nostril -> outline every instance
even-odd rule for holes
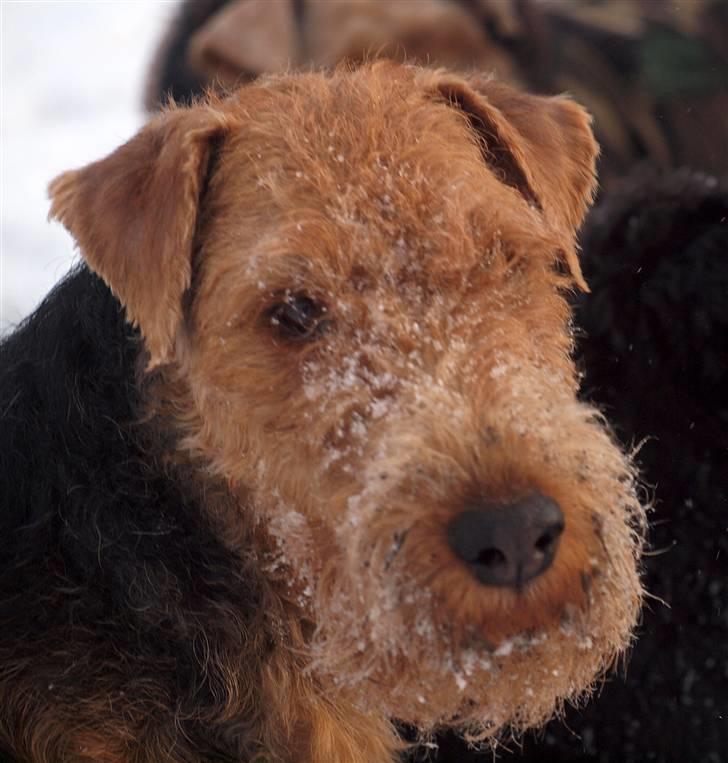
[[[563,522],[544,531],[537,539],[534,545],[536,550],[544,554],[550,553],[554,549],[555,545],[564,529]]]
[[[503,567],[507,565],[507,559],[504,553],[500,549],[494,548],[488,548],[479,552],[474,561],[477,565],[490,568]]]
[[[548,534],[544,534],[535,542],[535,549],[541,553],[545,553],[549,550],[553,543],[554,539],[552,535]]]

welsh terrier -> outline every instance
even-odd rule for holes
[[[265,77],[226,98],[167,110],[107,158],[52,182],[52,214],[73,233],[85,261],[2,346],[0,469],[4,499],[0,593],[0,747],[23,762],[279,761],[289,763],[386,763],[406,747],[394,721],[414,726],[420,740],[449,727],[476,743],[539,725],[590,687],[628,645],[642,598],[638,572],[644,521],[630,459],[616,446],[599,411],[579,401],[567,293],[583,283],[574,238],[594,190],[595,145],[586,112],[567,99],[529,96],[491,80],[380,62],[350,71]]]

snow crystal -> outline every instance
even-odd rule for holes
[[[464,673],[468,676],[472,676],[473,673],[478,662],[478,655],[471,649],[466,649],[462,655],[461,660]]]
[[[348,498],[347,504],[348,512],[351,517],[355,517],[359,509],[361,501],[361,495],[353,495]]]
[[[500,644],[498,648],[493,652],[494,656],[499,657],[504,657],[510,655],[513,649],[514,645],[513,640],[507,639]]]
[[[381,418],[387,413],[390,407],[389,401],[383,399],[379,399],[372,402],[369,407],[370,412],[371,416],[374,420]]]

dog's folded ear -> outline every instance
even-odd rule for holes
[[[462,111],[479,137],[485,160],[501,181],[515,188],[527,202],[539,209],[548,223],[562,234],[565,242],[564,258],[576,282],[582,289],[587,290],[574,249],[574,237],[594,196],[596,185],[595,167],[598,149],[591,127],[591,116],[580,106],[564,96],[544,97],[523,93],[497,81],[475,76],[467,80],[443,74],[437,81],[436,89],[450,104]]]
[[[293,0],[247,0],[243,2],[229,2],[222,5],[190,39],[187,51],[188,59],[195,69],[210,78],[233,84],[243,75],[254,76],[264,72],[282,72],[293,62],[298,62],[299,54]]]
[[[182,318],[183,296],[191,281],[193,243],[201,194],[204,188],[211,146],[226,130],[224,115],[209,107],[169,111],[154,119],[133,138],[106,158],[80,169],[64,173],[50,184],[49,192],[52,202],[49,216],[59,220],[74,237],[86,262],[108,285],[126,309],[127,319],[140,328],[149,356],[149,368],[169,360]]]

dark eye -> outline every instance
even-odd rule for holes
[[[298,294],[286,295],[285,299],[271,308],[268,314],[271,323],[287,340],[306,341],[316,339],[329,328],[331,321],[326,319],[327,308],[306,295]]]

